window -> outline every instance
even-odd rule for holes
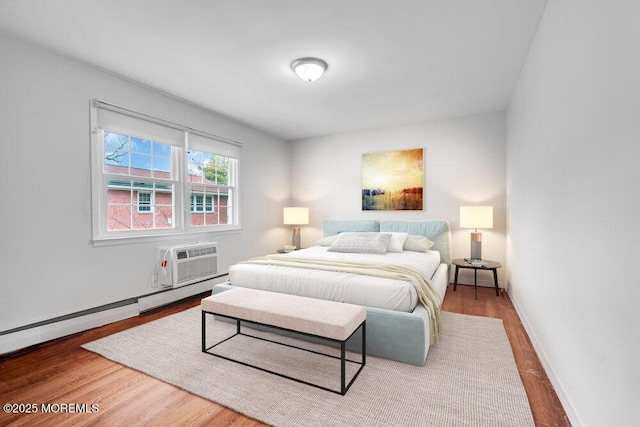
[[[213,212],[213,200],[212,196],[200,194],[192,194],[191,199],[191,212]]]
[[[151,194],[153,193],[140,192],[140,191],[136,194],[138,194],[138,212],[141,213],[151,212]]]
[[[234,206],[235,176],[235,169],[236,160],[228,157],[204,151],[190,150],[188,154],[188,172],[190,185],[191,203],[191,226],[201,226],[221,224],[228,224],[231,218]]]
[[[169,122],[99,101],[92,101],[92,135],[93,241],[190,232],[223,230],[239,228],[237,175],[240,150],[238,143],[197,131]]]
[[[214,208],[213,197],[212,195],[198,194],[191,194],[191,211],[196,213],[201,212],[214,212]]]
[[[103,155],[102,174],[106,181],[106,232],[120,232],[128,230],[143,230],[172,229],[175,224],[172,219],[175,215],[175,187],[178,181],[173,176],[173,158],[178,156],[172,145],[105,129],[100,132]]]

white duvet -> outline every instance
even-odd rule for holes
[[[351,273],[344,273],[324,271],[302,268],[247,264],[240,263],[229,267],[230,282],[232,285],[336,301],[399,311],[411,312],[419,302],[418,297],[412,284],[398,280],[367,276]],[[400,253],[390,252],[383,254],[340,253],[327,251],[328,246],[314,246],[307,249],[298,250],[290,254],[296,258],[307,257],[346,260],[384,264],[406,264],[418,269],[431,278],[441,262],[439,251],[418,252],[406,251]]]

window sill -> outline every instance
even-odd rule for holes
[[[134,244],[152,242],[166,242],[178,240],[209,238],[215,236],[240,233],[243,229],[239,226],[234,226],[230,228],[211,230],[193,231],[178,233],[159,234],[143,236],[124,236],[101,238],[93,239],[91,243],[93,247],[101,247]]]

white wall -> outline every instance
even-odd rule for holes
[[[310,246],[320,237],[322,220],[327,218],[420,219],[446,219],[451,223],[453,234],[453,258],[469,257],[469,230],[459,229],[459,209],[461,205],[485,204],[494,206],[494,229],[483,231],[483,257],[501,262],[505,267],[499,270],[499,281],[504,285],[506,277],[506,221],[505,202],[506,198],[505,169],[505,114],[497,113],[391,127],[312,138],[293,142],[291,152],[292,165],[291,194],[295,204],[310,207],[310,225],[301,229],[303,246]],[[417,148],[424,148],[425,164],[425,209],[421,211],[361,211],[361,169],[362,153]],[[463,270],[458,281],[462,283],[473,283],[472,272]],[[489,275],[478,274],[479,283],[493,285],[493,278]]]
[[[160,242],[93,248],[90,242],[91,226],[89,100],[98,98],[243,142],[241,173],[242,232],[201,237],[201,240],[218,241],[220,255],[219,270],[224,273],[230,264],[249,257],[274,251],[289,234],[281,222],[281,213],[289,198],[289,148],[287,143],[243,125],[97,69],[92,68],[0,35],[0,172],[1,192],[0,215],[0,332],[39,321],[154,292],[151,279],[156,263],[157,247],[167,243]]]
[[[596,1],[550,0],[521,75],[508,112],[507,128],[510,286],[512,298],[574,425],[597,426],[636,426],[640,417],[640,363],[637,352],[640,347],[638,304],[640,300],[640,273],[636,266],[638,254],[638,213],[640,209],[640,193],[636,187],[640,180],[638,161],[640,157],[640,56],[637,49],[640,36],[640,2],[633,0]]]

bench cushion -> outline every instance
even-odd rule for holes
[[[237,287],[227,291],[212,295],[201,301],[201,307],[203,311],[278,327],[341,341],[345,341],[359,326],[366,318],[366,309],[362,306],[266,291]]]

